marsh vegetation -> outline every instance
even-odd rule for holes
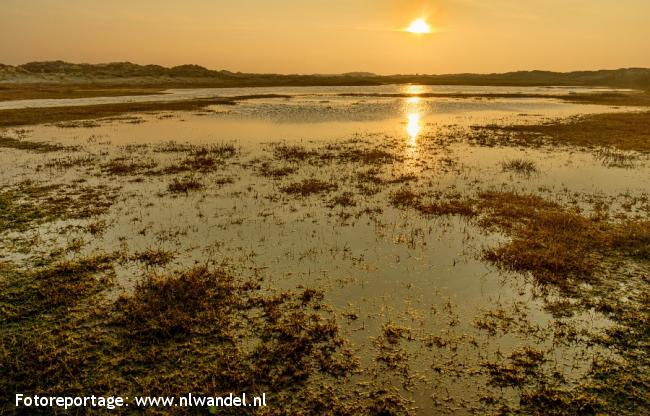
[[[650,200],[646,112],[631,111],[594,115],[595,108],[546,99],[529,106],[546,115],[526,114],[518,98],[501,108],[499,102],[432,97],[409,102],[402,97],[376,97],[367,104],[354,97],[265,98],[199,105],[213,111],[196,114],[198,103],[171,104],[171,108],[121,108],[138,113],[115,117],[116,111],[85,107],[30,111],[30,131],[14,125],[0,132],[3,179],[0,189],[0,388],[8,398],[18,391],[72,395],[88,393],[135,395],[223,394],[232,391],[267,392],[269,406],[259,414],[642,414],[650,409],[647,347],[649,338]],[[268,130],[255,130],[244,138],[245,127],[270,118],[284,135],[290,126],[298,132],[279,141],[268,137]],[[457,108],[443,119],[424,119],[427,108]],[[331,135],[358,119],[354,134]],[[401,111],[383,125],[377,113]],[[306,126],[321,138],[302,137]],[[206,415],[206,408],[176,411]],[[2,412],[13,412],[12,405],[3,402]],[[485,117],[481,105],[495,113]],[[603,105],[599,111],[620,111]],[[502,108],[517,107],[514,115]],[[161,409],[139,409],[154,414]]]

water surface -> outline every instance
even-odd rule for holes
[[[476,125],[542,122],[590,113],[633,110],[593,105],[574,104],[550,98],[350,97],[340,93],[444,92],[557,94],[592,90],[567,88],[381,86],[377,87],[334,87],[172,90],[162,99],[255,94],[290,94],[291,98],[267,98],[243,101],[235,105],[216,105],[196,112],[157,112],[78,123],[64,123],[31,127],[26,131],[8,130],[5,134],[78,146],[73,156],[92,156],[98,164],[64,170],[48,164],[49,158],[71,157],[64,153],[47,156],[10,151],[0,153],[3,183],[17,183],[23,180],[105,183],[121,187],[121,196],[108,216],[106,233],[90,238],[82,230],[57,233],[56,228],[39,230],[45,241],[41,249],[78,237],[85,239],[84,252],[160,248],[177,254],[171,270],[206,262],[235,264],[243,273],[261,269],[268,289],[310,287],[322,290],[364,371],[354,380],[396,386],[415,402],[421,415],[442,412],[461,414],[481,408],[480,398],[488,392],[516,402],[516,391],[488,388],[485,376],[479,372],[481,363],[525,345],[547,350],[552,360],[547,363],[569,378],[581,376],[596,348],[553,344],[552,337],[541,338],[521,330],[495,336],[480,330],[475,323],[489,311],[502,309],[549,334],[553,320],[527,276],[504,273],[482,261],[481,250],[505,240],[503,235],[486,232],[460,217],[424,218],[415,211],[398,209],[388,203],[391,193],[405,185],[421,190],[470,194],[478,189],[512,189],[522,192],[535,192],[563,202],[575,197],[586,210],[594,198],[614,198],[621,194],[644,195],[650,171],[646,159],[639,154],[634,169],[609,167],[594,152],[570,147],[542,148],[474,145],[464,140]],[[199,145],[232,142],[242,149],[239,158],[209,172],[192,174],[206,185],[202,191],[177,196],[166,191],[170,178],[163,175],[110,176],[102,166],[116,158],[164,166],[182,160],[182,155],[161,152],[160,146],[170,142]],[[296,144],[315,150],[357,142],[368,148],[381,148],[399,157],[397,162],[375,166],[359,164],[296,164],[296,173],[276,180],[259,174],[262,162],[275,163],[272,143]],[[282,193],[282,187],[304,178],[320,178],[339,185],[332,194],[297,197]],[[354,178],[373,169],[389,178],[409,174],[415,177],[410,183],[387,185],[374,194],[360,194]],[[152,99],[146,96],[0,103],[0,109],[16,106],[48,106]],[[111,292],[130,291],[147,269],[129,262],[118,267],[117,286]],[[540,171],[525,177],[503,170],[501,163],[516,157],[535,161]],[[406,327],[413,338],[388,346],[380,343],[386,324]],[[578,323],[579,327],[590,331],[608,325],[607,320],[592,311],[565,320]],[[333,195],[351,191],[358,203],[353,207],[330,206]],[[388,351],[402,357],[393,364],[382,359]],[[18,252],[6,256],[19,259]]]

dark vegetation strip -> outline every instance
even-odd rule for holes
[[[504,86],[590,86],[650,89],[650,69],[642,68],[625,68],[613,70],[577,71],[564,73],[545,71],[520,71],[496,74],[407,74],[381,75],[365,72],[355,72],[331,75],[317,74],[304,75],[294,74],[262,74],[234,72],[222,70],[212,70],[196,65],[184,65],[168,68],[157,65],[139,65],[128,62],[104,64],[78,64],[59,61],[43,61],[14,66],[0,64],[0,77],[18,82],[28,82],[35,79],[40,83],[92,85],[102,84],[123,85],[163,86],[167,88],[198,87],[296,86],[343,85],[374,85],[397,84]]]
[[[66,149],[67,147],[56,144],[44,142],[38,142],[18,139],[4,136],[0,136],[0,148],[4,148],[13,149],[36,152],[43,153],[48,152],[52,152]]]
[[[79,84],[31,83],[6,83],[0,85],[0,101],[35,99],[89,98],[99,97],[130,96],[160,94],[164,89],[173,88],[172,86],[166,87],[127,85]]]
[[[505,133],[511,135],[507,140],[520,144],[533,143],[540,140],[556,144],[575,145],[583,147],[610,146],[623,150],[632,150],[642,152],[650,152],[650,112],[625,112],[588,115],[576,117],[567,122],[560,121],[541,125],[520,125],[475,127],[475,131],[491,133]]]
[[[186,111],[197,110],[210,105],[235,105],[237,101],[270,98],[291,98],[287,95],[275,94],[254,94],[241,96],[171,101],[159,101],[132,103],[98,104],[97,105],[31,108],[0,110],[0,127],[6,127],[81,120],[86,120],[120,115],[125,113],[138,112],[165,111]]]
[[[209,105],[234,105],[235,103],[232,99],[222,98],[214,98],[210,99],[203,99],[167,102],[122,103],[116,104],[105,104],[85,106],[77,106],[42,108],[30,108],[7,110],[0,111],[0,127],[40,124],[64,121],[93,119],[118,115],[131,112],[170,111],[186,111],[199,109]]]

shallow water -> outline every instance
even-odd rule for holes
[[[355,138],[400,156],[401,161],[378,167],[385,175],[414,174],[413,188],[468,193],[481,189],[511,189],[541,193],[555,200],[577,199],[589,210],[589,199],[648,193],[648,160],[639,155],[633,169],[607,167],[594,153],[571,148],[542,148],[482,147],[445,139],[447,132],[459,132],[461,139],[469,126],[499,123],[531,123],[589,113],[624,110],[601,106],[572,104],[551,99],[365,98],[336,96],[340,92],[401,91],[405,86],[286,89],[229,89],[218,94],[291,93],[293,98],[250,100],[231,106],[212,106],[209,110],[190,113],[157,113],[98,121],[90,126],[36,126],[20,134],[29,139],[79,145],[77,153],[94,155],[105,161],[117,157],[168,163],[176,157],[156,152],[156,146],[168,142],[200,144],[233,142],[242,148],[241,157],[213,172],[195,175],[207,186],[204,190],[179,196],[165,192],[170,178],[157,176],[113,177],[94,166],[63,170],[45,166],[49,157],[66,157],[64,152],[52,156],[3,151],[1,179],[6,185],[24,180],[71,181],[82,175],[90,184],[103,183],[122,186],[120,199],[108,214],[108,230],[97,238],[78,233],[86,242],[83,252],[160,248],[178,253],[169,270],[207,262],[236,264],[242,271],[261,270],[268,288],[314,287],[322,290],[364,369],[358,380],[396,385],[415,401],[421,415],[437,411],[458,414],[481,410],[480,398],[488,392],[516,401],[516,393],[485,386],[485,376],[475,372],[482,363],[523,345],[549,350],[550,363],[569,379],[582,374],[594,349],[561,345],[522,329],[492,336],[478,329],[474,322],[488,311],[502,308],[544,334],[552,333],[552,319],[526,276],[504,274],[480,260],[480,250],[504,240],[502,235],[484,232],[459,217],[425,218],[413,211],[395,209],[388,204],[388,195],[402,185],[390,185],[373,195],[358,195],[352,177],[372,167],[352,164],[300,165],[295,175],[279,180],[260,176],[255,169],[261,159],[273,161],[269,142],[299,143],[313,149]],[[281,186],[305,177],[317,177],[338,184],[336,195],[348,190],[356,195],[357,207],[327,207],[331,195],[296,197],[280,193]],[[557,93],[556,89],[544,88],[424,87],[424,91]],[[117,292],[131,290],[145,269],[132,261],[119,267]],[[536,161],[540,172],[527,176],[502,171],[501,162],[517,157]],[[394,345],[380,344],[384,325],[404,326],[410,335]],[[587,312],[570,320],[585,330],[595,330],[609,323],[595,313]],[[75,237],[75,231],[62,235],[43,229],[43,238],[56,245]],[[171,93],[174,98],[212,94],[212,89]],[[393,363],[381,358],[389,351],[403,357]],[[230,177],[234,182],[216,186],[218,178]],[[444,346],[429,345],[426,340],[433,337]],[[6,245],[2,250],[7,258],[15,256]]]
[[[195,113],[164,114],[160,113],[142,117],[149,122],[141,125],[135,120],[125,123],[99,123],[103,126],[92,131],[116,144],[151,143],[170,141],[197,143],[233,140],[239,142],[256,143],[281,140],[321,140],[344,139],[356,134],[371,134],[403,136],[414,143],[419,138],[440,132],[450,125],[467,127],[473,125],[523,123],[537,123],[553,118],[608,111],[635,111],[633,107],[620,108],[595,105],[574,104],[554,99],[524,98],[495,98],[407,97],[349,97],[337,95],[342,92],[373,93],[378,91],[401,92],[444,89],[443,87],[384,86],[380,87],[305,87],[303,91],[297,88],[226,89],[220,90],[223,95],[233,95],[261,93],[292,93],[291,98],[264,98],[244,101],[234,105],[216,105]],[[483,87],[455,87],[446,87],[452,91],[469,92],[489,91],[493,93],[530,90],[534,92],[554,90],[549,88]],[[39,127],[38,131],[45,137],[55,136],[59,140],[77,137],[79,132],[75,128],[65,132],[55,126],[50,129]],[[71,102],[86,103],[85,99],[47,100],[53,105],[66,105]],[[172,96],[178,99],[200,92],[194,91]],[[139,97],[107,97],[111,100],[131,100]],[[0,103],[0,108],[18,103]]]
[[[503,87],[481,86],[443,86],[395,85],[383,85],[381,86],[363,86],[305,87],[257,87],[235,88],[190,88],[165,90],[160,94],[129,96],[102,97],[64,99],[44,99],[10,100],[0,102],[0,110],[5,109],[34,108],[68,106],[80,106],[98,104],[111,104],[132,102],[173,101],[202,98],[247,96],[262,94],[277,94],[316,99],[327,99],[342,94],[424,94],[428,93],[451,94],[531,94],[560,95],[576,93],[627,91],[622,89],[575,87]]]

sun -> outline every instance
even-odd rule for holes
[[[426,22],[424,18],[418,18],[412,22],[405,30],[410,33],[417,34],[428,34],[432,33],[431,26]]]

